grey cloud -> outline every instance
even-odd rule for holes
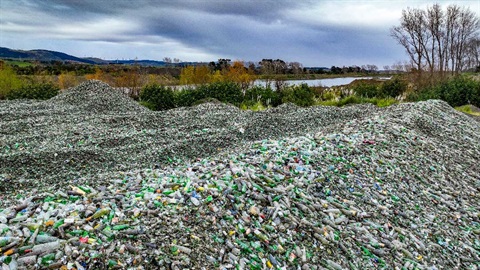
[[[21,11],[6,13],[0,20],[0,34],[4,31],[11,34],[31,32],[32,37],[41,33],[44,39],[63,40],[87,42],[104,42],[126,47],[136,42],[141,42],[153,47],[157,46],[161,49],[165,42],[174,42],[179,51],[193,49],[207,55],[211,55],[258,61],[264,58],[279,58],[291,61],[298,61],[310,65],[366,64],[368,60],[389,64],[404,57],[401,50],[389,36],[385,26],[359,29],[354,25],[337,25],[331,22],[323,24],[321,20],[309,21],[307,17],[301,20],[289,16],[291,10],[304,10],[316,2],[283,0],[269,1],[239,0],[235,1],[217,0],[200,1],[192,0],[166,0],[162,1],[144,0],[131,1],[91,0],[23,0],[19,2],[12,0],[1,0],[0,4],[1,10],[9,9]],[[24,18],[36,18],[32,22]],[[67,28],[72,27],[71,34]],[[113,26],[108,25],[109,19]],[[64,26],[60,32],[59,26]],[[125,58],[132,57],[126,54]]]
[[[281,15],[283,10],[294,8],[303,5],[307,2],[285,0],[267,1],[240,0],[236,1],[213,0],[207,1],[179,0],[165,0],[161,1],[149,0],[125,1],[121,0],[116,1],[106,0],[46,0],[42,1],[24,0],[25,5],[35,6],[40,10],[46,13],[54,15],[63,16],[66,14],[75,14],[79,15],[86,14],[95,14],[114,15],[121,16],[130,13],[135,13],[140,10],[151,9],[156,10],[167,9],[185,10],[201,12],[213,14],[224,14],[246,16],[258,19],[259,20],[274,19]]]

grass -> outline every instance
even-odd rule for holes
[[[384,99],[377,99],[377,103],[375,105],[379,107],[385,107],[390,106],[394,104],[397,104],[398,102],[398,101],[392,98],[388,98]]]
[[[12,65],[10,66],[16,65],[20,67],[25,67],[34,65],[30,62],[21,61],[15,60],[6,60],[5,62],[10,65]]]
[[[377,98],[365,98],[354,96],[349,96],[339,100],[333,100],[319,101],[315,104],[317,105],[330,106],[335,106],[340,107],[351,104],[356,104],[369,103],[375,105],[379,107],[385,107],[398,103],[398,101],[392,98],[383,98],[385,99]]]
[[[472,110],[472,109],[471,105],[465,105],[461,106],[455,107],[456,110],[461,112],[466,113],[471,115],[480,116],[480,111],[476,111]]]
[[[399,102],[393,98],[366,98],[360,97],[353,95],[337,100],[333,99],[328,100],[316,101],[314,105],[330,106],[341,107],[348,105],[355,104],[360,104],[369,103],[375,105],[379,107],[385,107],[390,106]],[[262,111],[268,108],[260,102],[252,104],[243,103],[240,105],[240,109],[245,110],[258,111]]]
[[[252,105],[248,105],[244,103],[241,104],[240,107],[241,110],[261,111],[268,109],[260,102],[256,102],[256,103]]]
[[[327,100],[323,101],[320,101],[316,103],[316,105],[329,106],[338,106],[338,101],[334,100]]]

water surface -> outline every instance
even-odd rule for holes
[[[309,86],[320,86],[329,87],[349,84],[355,80],[358,79],[372,79],[387,80],[391,78],[389,77],[343,77],[339,78],[335,78],[317,79],[293,80],[289,80],[285,81],[290,85],[299,85],[303,83],[305,83]],[[257,80],[256,82],[255,80],[255,85],[265,86],[267,81],[263,80]],[[272,81],[272,85],[273,87],[273,83]]]

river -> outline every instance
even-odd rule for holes
[[[339,78],[335,78],[317,79],[295,80],[290,80],[284,81],[290,85],[298,85],[304,83],[305,83],[309,86],[318,86],[329,87],[342,85],[346,85],[357,79],[372,79],[387,80],[391,78],[389,77],[343,77]],[[267,81],[263,80],[257,80],[256,82],[255,80],[255,85],[265,86]]]
[[[342,85],[346,85],[357,79],[370,79],[387,80],[392,77],[341,77],[339,78],[313,79],[297,80],[286,80],[285,83],[292,85],[299,85],[305,82],[309,86],[318,86],[329,87]],[[177,90],[179,90],[191,87],[196,87],[193,85],[178,85],[174,86],[169,86]],[[256,80],[254,83],[255,85],[264,86],[266,85],[266,80]],[[271,86],[274,87],[274,83],[273,80]]]

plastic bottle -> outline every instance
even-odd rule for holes
[[[79,186],[77,187],[83,191],[88,194],[89,193],[91,193],[91,189],[87,187],[83,186]]]
[[[123,225],[117,225],[112,227],[112,230],[121,230],[128,229],[130,226],[126,224],[121,224]]]
[[[11,270],[17,270],[18,268],[18,264],[16,260],[14,259],[12,259],[10,263],[8,265],[10,269]]]
[[[113,267],[119,265],[117,261],[112,260],[108,260],[108,265],[109,267]]]
[[[50,265],[48,264],[52,263],[55,258],[55,253],[52,253],[48,254],[42,257],[41,262],[44,265]]]
[[[37,256],[33,255],[32,256],[22,257],[21,257],[16,260],[20,263],[18,264],[25,265],[32,265],[36,263],[36,260]]]
[[[103,208],[101,209],[96,212],[90,217],[87,218],[87,220],[99,218],[110,213],[111,209],[109,208]]]
[[[37,235],[36,240],[35,238],[35,243],[41,244],[46,243],[57,241],[58,239],[59,238],[55,237],[49,235],[43,234],[45,235]]]
[[[64,219],[60,219],[60,220],[56,222],[53,226],[53,228],[57,229],[59,227],[64,224]]]
[[[34,253],[43,253],[52,252],[59,249],[60,247],[60,243],[59,241],[55,241],[55,242],[46,243],[33,246],[32,251]]]
[[[17,241],[20,239],[16,237],[5,236],[7,237],[0,237],[0,247],[3,247],[9,244],[10,242]]]
[[[12,260],[13,259],[9,256],[0,256],[0,263],[2,263],[9,264]]]

